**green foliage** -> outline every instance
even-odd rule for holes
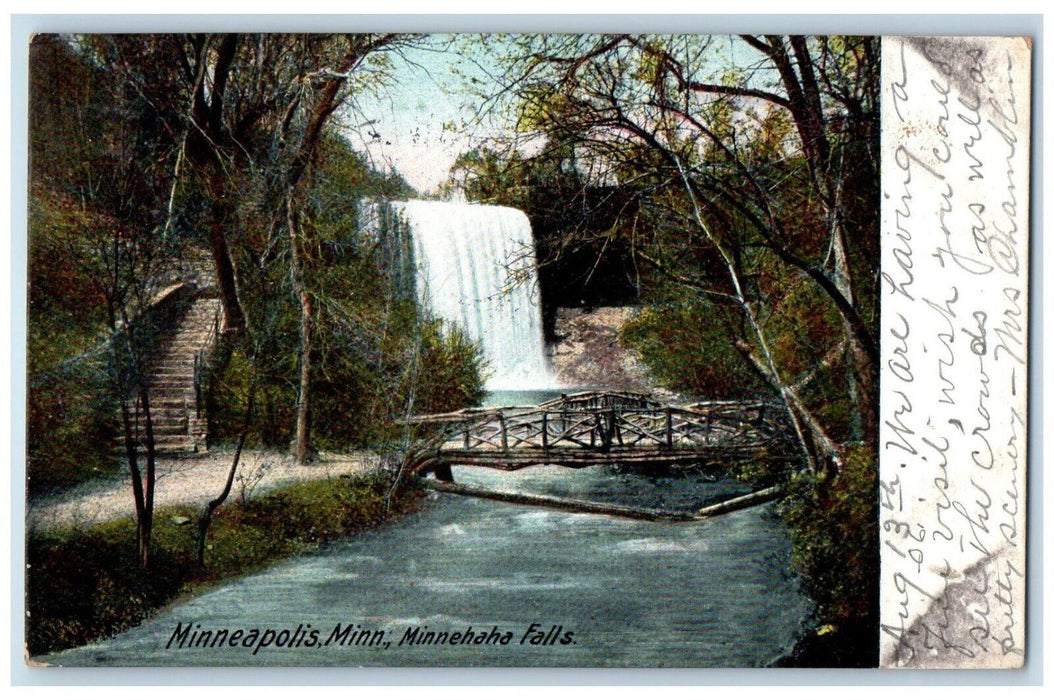
[[[355,151],[344,138],[332,132],[327,132],[320,141],[316,161],[317,165],[311,185],[311,203],[314,214],[314,227],[323,240],[341,240],[357,228],[360,202],[365,199],[378,199],[399,200],[413,197],[415,193],[412,187],[396,172],[380,173],[371,167],[365,156]]]
[[[378,337],[367,328],[341,324],[327,317],[333,325],[326,324],[318,332],[325,337],[325,346],[316,360],[317,373],[312,385],[312,429],[314,442],[320,449],[336,451],[346,449],[383,446],[402,436],[403,429],[394,422],[411,412],[443,412],[478,404],[484,395],[480,348],[456,328],[446,328],[438,321],[419,322],[413,304],[402,303],[397,313],[389,314],[385,336]],[[218,440],[236,440],[242,429],[250,376],[255,371],[257,384],[256,415],[248,444],[284,447],[291,440],[297,395],[295,387],[297,336],[289,334],[275,337],[269,345],[286,362],[258,357],[254,368],[241,352],[235,352],[216,385],[213,433]]]
[[[398,313],[388,314],[386,333],[380,338],[360,328],[357,338],[349,338],[348,346],[357,348],[354,353],[337,351],[343,334],[330,332],[327,342],[329,348],[323,357],[318,378],[313,387],[315,406],[313,423],[314,439],[320,448],[335,450],[353,447],[381,447],[403,436],[403,428],[394,422],[411,413],[445,412],[477,404],[483,396],[482,358],[478,347],[455,328],[447,328],[437,321],[420,321],[412,304],[404,303]],[[349,336],[357,329],[343,329]]]
[[[31,495],[114,471],[117,465],[115,432],[119,396],[130,394],[157,341],[158,329],[171,324],[159,314],[179,310],[170,304],[154,309],[155,295],[171,281],[163,274],[182,246],[183,236],[178,224],[158,236],[168,194],[166,162],[172,153],[156,132],[159,125],[146,117],[153,107],[109,69],[86,58],[81,45],[69,37],[37,35],[30,45],[30,140],[28,372],[28,476]]]
[[[698,301],[645,308],[639,315],[624,326],[621,332],[623,340],[637,351],[657,381],[671,389],[712,400],[751,398],[772,393],[766,383],[748,367],[735,348],[728,333],[717,320],[719,310],[707,302]]]
[[[83,210],[73,199],[44,186],[33,188],[29,202],[29,275],[28,356],[31,371],[39,370],[72,355],[86,351],[106,335],[106,297],[99,278],[86,260],[86,248],[95,236],[91,235],[114,223],[98,213]]]
[[[213,440],[236,441],[245,425],[245,414],[252,375],[256,372],[259,378],[262,369],[254,367],[241,349],[234,351],[223,367],[220,375],[212,379],[209,390],[208,418],[209,422],[209,433]],[[257,379],[257,385],[253,420],[254,428],[247,437],[246,445],[250,448],[288,443],[292,428],[295,394],[289,386],[266,380]]]
[[[93,478],[113,474],[119,466],[116,456],[117,408],[105,370],[95,358],[75,361],[30,375],[28,388],[27,419],[28,436],[27,489],[31,497]]]
[[[478,405],[484,396],[482,377],[484,362],[482,352],[476,343],[455,326],[449,326],[432,320],[421,327],[421,362],[415,400],[415,411],[422,413],[437,413],[453,411],[466,407]]]
[[[149,569],[139,568],[133,521],[125,519],[90,528],[30,536],[27,545],[27,649],[32,656],[71,647],[127,629],[179,595],[192,593],[213,580],[252,572],[292,554],[382,523],[388,481],[378,474],[303,483],[276,490],[243,506],[229,503],[216,512],[210,532],[206,569],[196,567],[193,525],[176,525],[188,519],[196,523],[197,510],[187,507],[166,508],[156,512],[152,564]],[[413,504],[413,494],[408,494],[395,504],[394,513],[406,512]]]
[[[815,289],[799,281],[790,283],[771,281],[770,301],[779,312],[770,315],[765,325],[775,360],[782,371],[786,381],[797,388],[798,393],[832,438],[840,442],[866,439],[861,430],[859,407],[855,404],[847,379],[851,371],[846,362],[847,355],[837,314]]]
[[[98,528],[59,535],[29,536],[27,546],[26,605],[27,613],[26,644],[31,655],[81,644],[98,637],[112,635],[140,621],[149,612],[176,596],[192,561],[188,552],[182,556],[173,556],[166,548],[155,552],[152,568],[145,570],[140,567],[136,547],[134,523],[128,518]],[[159,527],[158,533],[168,535],[167,528]]]
[[[295,543],[318,543],[328,541],[352,532],[379,524],[384,518],[384,501],[389,485],[385,479],[375,476],[351,480],[341,479],[335,484],[328,481],[308,482],[252,500],[234,514],[231,523],[262,529],[271,540]],[[213,535],[214,549],[235,557],[236,547],[224,546],[215,539],[223,532],[218,530]]]
[[[341,139],[330,134],[324,141],[315,167],[306,183],[310,194],[302,227],[305,240],[305,281],[311,295],[314,312],[311,397],[311,435],[314,446],[327,451],[381,445],[398,438],[403,430],[392,422],[410,412],[453,410],[477,403],[483,396],[482,357],[477,347],[457,330],[425,317],[402,285],[400,274],[386,258],[384,243],[359,230],[360,204],[364,198],[398,199],[413,193],[398,177],[377,174]],[[245,249],[240,264],[243,302],[252,326],[251,347],[236,352],[215,382],[210,415],[212,436],[221,440],[236,440],[242,428],[250,378],[255,376],[257,409],[250,444],[284,447],[292,441],[299,384],[300,306],[289,285],[288,261],[278,257],[267,266],[256,265]]]
[[[29,211],[29,297],[27,365],[28,491],[32,496],[113,472],[117,466],[115,455],[116,404],[107,376],[104,352],[100,344],[106,336],[105,299],[79,254],[84,230],[104,225],[103,218],[81,210],[71,199],[43,186],[34,189]]]
[[[567,99],[552,86],[544,83],[537,83],[527,87],[521,96],[518,117],[515,127],[517,131],[528,132],[546,129],[559,120],[561,114],[567,107]]]
[[[789,482],[781,507],[782,516],[790,529],[793,547],[793,562],[801,577],[803,590],[818,605],[818,623],[876,631],[878,617],[876,583],[879,577],[878,533],[877,460],[872,448],[856,446],[847,449],[845,467],[828,481],[809,474],[797,474]]]

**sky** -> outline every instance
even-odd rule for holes
[[[487,81],[486,71],[456,51],[458,47],[447,43],[444,36],[436,36],[426,48],[408,50],[394,60],[393,79],[374,95],[358,95],[350,104],[350,111],[345,117],[345,132],[354,147],[365,153],[379,170],[386,171],[394,168],[422,195],[433,193],[447,178],[450,168],[459,154],[480,146],[487,137],[500,134],[502,127],[491,122],[483,123],[474,115],[481,104],[464,89],[464,77]]]
[[[376,168],[382,172],[397,171],[423,196],[431,194],[448,178],[450,169],[459,154],[484,145],[488,138],[513,136],[513,126],[506,114],[495,111],[488,112],[481,121],[476,115],[483,102],[466,88],[466,80],[488,87],[495,84],[491,76],[498,72],[497,64],[482,51],[466,49],[468,44],[480,38],[439,34],[430,36],[422,47],[404,50],[392,61],[391,80],[374,94],[359,94],[350,102],[348,111],[344,116],[345,132],[353,147],[366,154]],[[707,53],[711,58],[712,78],[729,68],[748,65],[757,60],[757,53],[741,42],[715,36]],[[483,35],[492,46],[502,41],[501,35]]]

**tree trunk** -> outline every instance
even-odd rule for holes
[[[310,437],[309,433],[311,368],[311,338],[314,327],[312,302],[306,289],[301,288],[298,293],[301,304],[301,337],[300,360],[300,380],[298,401],[294,458],[298,464],[304,464],[308,461],[310,454]]]
[[[692,219],[721,256],[734,291],[733,297],[740,307],[762,352],[762,359],[755,359],[756,366],[780,395],[801,450],[805,466],[812,471],[826,470],[827,462],[838,459],[838,453],[830,439],[801,403],[793,389],[781,376],[762,324],[747,298],[733,252],[727,249],[718,238],[713,235],[703,216],[695,190],[680,160],[671,153],[692,206]],[[747,348],[747,355],[753,356]]]
[[[224,319],[223,334],[238,334],[245,330],[246,320],[239,298],[235,269],[226,236],[226,231],[232,218],[233,206],[228,199],[229,195],[224,173],[220,170],[218,164],[212,164],[218,171],[211,178],[211,192],[213,201],[210,207],[210,244],[216,271],[216,279],[224,309]]]
[[[149,568],[150,564],[150,553],[152,541],[152,513],[148,512],[144,512],[140,518],[137,529],[137,545],[139,557],[139,566],[144,569]]]
[[[133,428],[133,417],[126,398],[122,396],[120,402],[124,439],[125,452],[131,478],[137,525],[137,541],[140,518],[145,509],[144,494],[143,494],[141,473],[138,462],[138,450],[136,444],[135,432]]]
[[[778,375],[773,376],[772,372],[774,365],[770,359],[763,360],[757,357],[744,342],[740,341],[739,349],[761,374],[767,378],[780,392],[795,429],[804,452],[810,461],[813,472],[828,473],[832,469],[838,470],[843,460],[842,452],[813,414],[804,404],[794,386],[781,384]]]
[[[790,36],[789,40],[798,68],[798,75],[792,68],[781,38],[770,37],[774,58],[790,98],[792,114],[798,129],[827,223],[831,248],[833,279],[838,290],[850,306],[856,307],[856,300],[843,219],[844,204],[842,195],[844,184],[841,168],[843,155],[836,155],[826,134],[826,125],[814,67],[805,36]],[[875,401],[875,381],[873,364],[857,332],[843,314],[846,335],[850,344],[850,365],[849,390],[860,417],[862,434],[877,435],[877,415]]]
[[[151,412],[149,402],[149,393],[146,387],[140,387],[140,395],[145,423],[146,443],[146,472],[142,490],[143,496],[143,509],[138,518],[138,543],[140,566],[148,569],[151,559],[152,533],[154,503],[154,496],[156,480],[156,455]]]
[[[212,516],[217,508],[224,503],[229,496],[237,470],[244,445],[251,427],[255,394],[255,383],[250,383],[245,421],[224,487],[218,497],[209,502],[203,511],[198,524],[197,551],[197,562],[199,567],[204,567],[205,561],[206,539]]]
[[[136,530],[137,552],[140,567],[147,568],[150,564],[150,553],[152,541],[152,523],[154,492],[154,485],[156,481],[156,465],[153,430],[146,389],[139,389],[139,401],[144,407],[143,414],[145,422],[146,444],[147,449],[145,475],[139,466],[139,454],[136,442],[135,425],[139,416],[138,408],[134,412],[129,408],[127,399],[122,398],[120,402],[123,426],[125,451],[131,479],[136,517]]]
[[[230,183],[231,174],[224,161],[224,151],[230,140],[224,129],[225,91],[239,41],[239,34],[226,34],[221,37],[215,54],[214,63],[210,63],[212,38],[204,35],[196,35],[190,39],[194,46],[195,66],[186,75],[194,81],[188,116],[190,124],[186,140],[186,152],[188,160],[208,173],[208,230],[218,286],[225,313],[222,335],[238,335],[246,328],[246,319],[238,294],[235,269],[226,236],[233,218],[234,208]]]
[[[303,263],[300,254],[293,198],[291,192],[286,199],[287,225],[290,237],[291,261],[291,274],[293,289],[299,301],[301,310],[300,347],[300,374],[295,435],[293,450],[294,459],[299,464],[305,464],[310,456],[310,436],[309,431],[311,380],[312,371],[311,362],[311,342],[314,329],[314,322],[312,301],[304,279]]]
[[[132,485],[136,516],[137,550],[139,565],[143,568],[149,568],[152,537],[154,495],[156,479],[156,459],[152,421],[147,389],[139,388],[139,401],[143,407],[143,415],[145,423],[146,453],[146,473],[139,469],[138,450],[133,426],[139,415],[138,410],[133,414],[129,408],[127,400],[122,398],[120,403],[121,407],[125,449]]]

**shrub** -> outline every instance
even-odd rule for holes
[[[459,330],[420,316],[413,303],[396,300],[386,304],[370,290],[353,288],[355,276],[343,275],[342,287],[330,286],[326,293],[336,296],[316,320],[316,337],[311,390],[311,439],[314,446],[327,451],[382,446],[400,437],[405,429],[395,422],[409,409],[416,413],[449,411],[477,404],[484,395],[480,349]],[[249,444],[285,448],[292,439],[298,393],[299,369],[296,361],[300,339],[296,331],[271,333],[257,345],[257,355],[251,359],[237,349],[213,383],[210,402],[210,434],[216,440],[236,440],[242,428],[250,375],[256,373],[256,411]],[[274,324],[285,329],[283,318],[297,314],[290,301]]]
[[[199,511],[189,506],[162,509],[155,515],[154,552],[149,569],[140,568],[136,547],[134,522],[127,518],[95,527],[29,536],[27,543],[26,610],[28,614],[26,627],[27,647],[31,656],[72,647],[128,628],[174,598],[220,578],[248,573],[290,555],[379,524],[386,516],[384,506],[388,482],[380,475],[359,476],[294,484],[271,492],[244,505],[229,503],[218,509],[209,533],[209,549],[204,570],[196,565],[195,528],[176,523],[194,522]],[[416,493],[408,492],[394,504],[394,515],[411,509]]]
[[[621,332],[623,340],[636,349],[656,380],[671,389],[710,399],[737,399],[771,392],[767,385],[746,363],[730,341],[728,333],[714,319],[715,309],[703,302],[685,302],[647,308],[624,326]]]
[[[831,625],[845,633],[867,653],[877,654],[879,555],[878,537],[877,458],[870,448],[859,446],[848,449],[845,467],[828,481],[814,475],[798,473],[789,480],[785,497],[781,503],[781,515],[791,531],[793,567],[800,573],[803,590],[817,605],[818,622],[822,625]]]
[[[119,467],[116,450],[117,406],[104,372],[93,361],[84,360],[53,368],[30,376],[28,385],[27,422],[28,435],[27,490],[30,495],[38,495],[54,489],[67,487],[98,476],[113,474]]]

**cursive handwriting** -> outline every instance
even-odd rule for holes
[[[901,41],[897,50],[883,54],[885,83],[883,153],[883,287],[882,316],[879,517],[882,569],[881,645],[883,662],[907,665],[1014,665],[992,659],[1019,659],[1024,643],[1025,398],[1019,384],[1027,375],[1027,212],[1020,202],[1027,189],[1028,101],[1018,93],[1028,83],[1027,64],[1008,49],[1014,40],[926,38]]]

